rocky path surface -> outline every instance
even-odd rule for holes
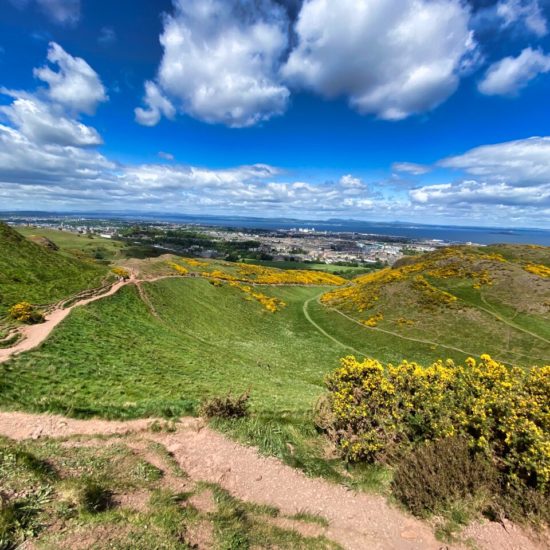
[[[273,458],[260,455],[256,449],[243,446],[208,428],[202,419],[187,418],[177,424],[176,431],[155,433],[148,428],[154,420],[143,419],[131,421],[77,420],[54,415],[36,415],[18,412],[0,412],[0,434],[17,440],[42,437],[65,437],[73,435],[107,435],[129,433],[142,440],[158,442],[167,449],[193,481],[205,481],[217,483],[239,499],[276,507],[285,515],[307,512],[323,516],[329,523],[322,534],[350,550],[385,550],[446,549],[450,547],[436,540],[429,525],[389,505],[382,496],[353,492],[344,487],[319,479],[313,479]],[[539,550],[547,547],[542,543],[534,542],[519,528],[510,524],[485,523],[472,525],[466,532],[478,548],[489,550]]]

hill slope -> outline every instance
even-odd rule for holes
[[[394,267],[356,278],[350,285],[327,293],[321,299],[322,303],[364,326],[366,342],[370,331],[386,331],[401,337],[422,340],[458,348],[473,354],[489,353],[505,362],[522,365],[541,364],[550,361],[550,248],[502,245],[489,247],[453,247],[398,262]]]
[[[0,223],[0,314],[4,313],[9,306],[21,301],[27,301],[37,304],[44,304],[54,302],[69,296],[89,287],[97,286],[108,270],[90,262],[85,262],[65,255],[50,248],[30,241],[5,224]]]

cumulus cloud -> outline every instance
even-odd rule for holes
[[[409,191],[412,199],[420,203],[429,204],[441,203],[447,205],[481,203],[491,205],[522,206],[541,206],[550,207],[550,184],[545,184],[538,186],[531,186],[527,188],[519,188],[503,182],[495,183],[472,180],[467,180],[459,182],[424,186]]]
[[[416,176],[425,174],[431,171],[431,167],[420,164],[408,162],[396,162],[392,164],[392,170],[396,172],[403,172],[411,174]]]
[[[298,42],[282,71],[291,82],[327,97],[347,96],[352,107],[363,113],[372,113],[384,119],[395,120],[432,109],[450,96],[458,86],[460,72],[465,60],[475,47],[471,32],[468,28],[470,10],[458,0],[341,0],[337,3],[325,0],[305,0],[295,27]]]
[[[359,178],[355,177],[350,174],[346,174],[340,178],[339,182],[341,186],[347,189],[362,189],[367,188],[363,181]]]
[[[548,226],[550,217],[550,137],[533,137],[527,139],[477,147],[461,155],[447,158],[439,162],[439,166],[463,171],[471,177],[454,181],[430,185],[422,185],[408,191],[413,213],[419,209],[431,209],[443,217],[449,217],[456,220],[465,216],[484,225],[492,222],[499,225],[517,223],[527,226]]]
[[[497,5],[496,10],[497,16],[502,20],[504,28],[520,23],[524,25],[526,29],[539,37],[546,35],[548,31],[547,27],[547,23],[538,0],[500,0]]]
[[[0,114],[4,115],[21,134],[36,144],[51,145],[49,144],[83,147],[99,145],[103,143],[101,136],[95,129],[67,117],[58,109],[39,100],[31,95],[5,90],[0,90],[6,95],[12,96],[15,100],[9,105],[0,106]]]
[[[157,82],[164,96],[168,96],[181,112],[210,123],[221,123],[231,127],[243,127],[250,126],[284,112],[289,95],[288,89],[280,83],[276,73],[288,40],[286,15],[282,9],[268,0],[174,0],[174,13],[165,16],[163,33],[160,38],[164,51],[158,73]],[[156,124],[163,112],[148,105],[147,114],[136,117],[139,123],[151,125]]]
[[[83,58],[70,56],[58,43],[50,42],[47,57],[49,63],[56,66],[57,71],[47,65],[34,70],[35,77],[48,84],[48,94],[51,99],[77,113],[93,114],[98,104],[108,99],[105,89],[98,75]]]
[[[540,49],[534,50],[529,47],[523,50],[517,57],[507,57],[491,65],[488,69],[483,79],[478,86],[479,90],[484,94],[489,95],[515,95],[531,81],[539,75],[550,71],[550,56],[543,53]]]
[[[145,82],[145,93],[143,101],[147,108],[139,107],[135,109],[135,117],[137,122],[146,126],[155,126],[160,120],[162,116],[171,119],[175,116],[176,110],[172,104],[163,94],[157,85],[151,81]]]
[[[495,182],[504,181],[517,186],[526,186],[550,182],[550,137],[545,136],[481,146],[470,150],[461,155],[445,158],[437,164],[443,167],[463,170],[468,174]]]

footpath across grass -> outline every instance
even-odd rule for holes
[[[381,357],[385,361],[436,359],[442,351],[365,329],[320,305],[314,299],[325,290],[319,287],[261,287],[262,292],[282,299],[288,305],[276,313],[267,312],[257,301],[248,301],[245,294],[228,286],[216,287],[199,278],[181,278],[141,284],[159,317],[154,316],[132,285],[105,299],[75,310],[41,347],[15,358],[0,367],[0,400],[5,408],[57,413],[80,417],[99,416],[109,418],[174,417],[196,413],[201,402],[208,397],[251,391],[251,414],[249,418],[231,422],[218,422],[218,427],[240,440],[258,446],[264,453],[276,456],[310,473],[341,480],[343,466],[339,458],[327,458],[326,439],[317,432],[313,420],[314,405],[324,392],[323,377],[338,366],[340,358],[355,349]],[[369,471],[360,474],[371,487],[387,482],[384,472]],[[316,326],[309,321],[303,310],[305,302]],[[333,335],[339,344],[322,333],[318,327]]]

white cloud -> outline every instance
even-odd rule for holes
[[[158,157],[159,157],[165,160],[172,161],[175,159],[174,155],[170,153],[162,151],[158,152]]]
[[[100,135],[95,129],[67,117],[58,109],[39,100],[31,95],[18,93],[0,89],[0,92],[13,97],[14,101],[9,105],[0,106],[0,114],[4,115],[21,134],[36,144],[73,146],[82,147],[99,145],[103,143]]]
[[[57,23],[70,25],[75,24],[80,20],[81,3],[80,0],[35,0],[37,5],[42,9],[51,20]],[[28,5],[32,3],[32,0],[10,0],[13,5],[20,9],[26,8]]]
[[[112,27],[106,26],[101,28],[100,32],[97,39],[98,43],[104,46],[112,45],[117,41],[117,37],[116,33]]]
[[[362,189],[367,188],[363,181],[359,178],[355,177],[350,174],[348,174],[341,177],[339,181],[340,185],[345,188],[350,189]]]
[[[350,104],[361,113],[372,113],[384,119],[395,120],[432,109],[450,96],[458,86],[460,70],[467,56],[473,52],[475,46],[468,25],[470,12],[460,0],[340,0],[334,3],[327,0],[305,0],[295,28],[298,38],[298,45],[291,53],[282,73],[294,84],[314,91],[327,97],[348,96]]]
[[[500,182],[504,181],[515,186],[529,186],[535,184],[544,184],[550,182],[550,137],[531,137],[531,138],[477,147],[461,155],[450,157],[442,160],[437,164],[443,167],[463,170],[471,175],[494,182]]]
[[[163,33],[160,38],[164,51],[158,74],[157,83],[181,112],[210,123],[221,123],[231,127],[243,127],[250,126],[285,111],[289,94],[287,88],[280,84],[276,73],[281,58],[287,46],[287,20],[283,10],[268,0],[174,0],[174,14],[165,16]],[[156,123],[161,112],[152,110],[149,116],[138,117],[138,122],[152,125]]]
[[[497,16],[502,18],[504,29],[518,23],[522,23],[529,31],[539,37],[546,35],[548,31],[546,20],[539,4],[538,0],[500,0],[497,5]]]
[[[483,94],[490,95],[515,95],[531,81],[539,75],[550,71],[550,56],[543,53],[540,49],[534,50],[529,47],[523,50],[517,57],[507,57],[491,65],[485,74],[484,78],[479,84],[478,88]]]
[[[57,66],[57,72],[47,65],[34,71],[35,76],[49,85],[48,95],[51,99],[76,113],[80,112],[90,114],[94,113],[98,104],[108,99],[105,89],[98,75],[83,58],[70,56],[61,46],[54,42],[50,42],[47,58],[50,63]]]
[[[409,194],[414,201],[425,204],[444,204],[448,206],[454,204],[480,204],[514,206],[538,206],[550,207],[550,183],[541,185],[524,188],[515,187],[504,182],[494,183],[472,180],[467,180],[458,182],[425,186],[410,190]]]
[[[146,81],[145,86],[145,95],[142,102],[148,107],[144,108],[139,107],[135,109],[135,117],[137,122],[146,126],[155,126],[160,120],[163,115],[167,118],[171,119],[176,115],[176,110],[172,104],[163,94],[159,88],[154,82]]]
[[[409,173],[416,176],[425,174],[431,171],[431,167],[420,164],[407,162],[396,162],[392,164],[392,170],[396,172],[402,172]]]

